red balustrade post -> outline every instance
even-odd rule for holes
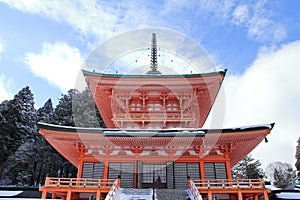
[[[62,179],[58,178],[57,183],[57,187],[61,186],[60,185],[60,180]]]
[[[46,176],[45,185],[46,186],[50,185],[49,184],[49,179],[51,178],[47,177]]]
[[[42,194],[41,199],[46,199],[47,195],[47,190],[43,190]]]

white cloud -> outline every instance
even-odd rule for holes
[[[94,0],[88,1],[69,1],[65,0],[49,1],[21,1],[1,0],[8,4],[12,7],[23,12],[40,15],[48,18],[55,21],[68,23],[84,35],[94,34],[101,38],[106,38],[111,37],[111,35],[114,31],[117,18],[116,14],[116,10],[109,7],[106,3],[102,3],[98,1]]]
[[[276,43],[281,41],[287,37],[287,31],[285,25],[278,20],[275,20],[276,13],[275,13],[267,7],[270,3],[266,0],[258,1],[246,1],[242,3],[233,0],[217,1],[201,0],[185,2],[179,1],[179,4],[173,0],[169,0],[164,2],[164,8],[161,13],[164,15],[170,15],[172,12],[177,13],[183,10],[189,10],[191,16],[196,17],[207,18],[208,22],[213,25],[215,24],[220,25],[232,25],[232,24],[246,28],[249,38],[250,38],[263,43],[268,42]],[[187,20],[191,20],[189,17]],[[193,26],[189,27],[192,28]]]
[[[12,95],[7,89],[7,86],[9,82],[2,74],[0,77],[0,103],[5,100],[7,100],[11,99]]]
[[[266,5],[267,1],[266,0],[262,1],[258,1],[254,3],[244,4],[238,5],[235,9],[232,14],[232,22],[237,25],[241,25],[246,27],[248,29],[248,33],[249,37],[260,42],[272,42],[274,43],[279,42],[285,39],[287,33],[286,28],[282,23],[273,19],[275,14],[270,10],[266,9]]]
[[[243,4],[241,5],[239,5],[234,9],[233,14],[233,23],[237,25],[238,25],[246,21],[247,19],[248,21],[249,15],[249,10],[247,5]]]
[[[285,39],[287,33],[286,32],[285,27],[281,24],[276,23],[266,18],[262,18],[255,16],[249,22],[249,29],[248,31],[249,37],[253,38],[258,41],[263,42],[269,41],[272,42],[279,42]]]
[[[199,17],[207,19],[207,23],[212,24],[222,24],[230,19],[232,11],[234,7],[234,0],[215,1],[205,0],[180,1],[176,0],[166,0],[163,5],[163,9],[159,12],[163,16],[169,16],[175,14],[172,16],[176,18],[175,23],[183,19],[177,18],[176,14],[177,14],[183,11],[189,11],[184,15],[188,15],[192,18],[187,18],[186,22],[180,21],[180,25],[183,25],[185,23],[192,23],[191,28],[195,26],[194,24],[197,16]],[[170,21],[171,23],[174,21]]]
[[[176,27],[189,29],[193,29],[195,20],[199,17],[208,19],[210,24],[233,24],[247,28],[249,37],[260,42],[281,42],[287,35],[286,27],[281,23],[272,19],[276,14],[266,8],[267,0],[254,2],[237,3],[233,0],[217,1],[200,0],[194,1],[182,1],[166,0],[162,5],[145,2],[126,1],[114,2],[100,2],[95,0],[85,1],[74,0],[74,1],[61,0],[51,1],[24,1],[0,0],[8,4],[13,8],[25,12],[42,16],[60,22],[68,23],[83,35],[88,36],[92,34],[102,40],[112,37],[116,33],[135,28],[149,26],[164,25],[170,27]],[[181,12],[186,16],[184,19],[179,18],[174,21],[174,15]]]
[[[71,47],[64,43],[60,43],[58,42],[53,44],[45,43],[42,50],[40,54],[31,53],[27,53],[25,57],[25,63],[29,66],[31,71],[37,76],[45,79],[59,88],[64,92],[72,88],[74,88],[76,79],[80,69],[83,62],[80,52],[77,48]]]
[[[208,11],[214,13],[215,17],[219,19],[225,20],[229,20],[228,19],[233,9],[234,3],[234,1],[233,0],[215,1],[205,0],[201,0],[203,1],[200,1],[201,6],[203,9]]]
[[[224,84],[226,100],[226,109],[225,126],[227,127],[276,122],[275,126],[271,134],[268,138],[268,144],[262,143],[254,150],[254,156],[266,165],[273,161],[282,161],[294,164],[295,146],[299,137],[300,107],[299,101],[300,97],[300,86],[299,82],[300,66],[300,40],[283,46],[276,50],[272,50],[259,55],[255,61],[243,75],[231,75],[226,78]]]
[[[2,44],[0,42],[0,59],[2,55],[3,54],[4,48]]]
[[[104,2],[95,0],[84,1],[78,0],[70,1],[66,0],[42,1],[26,1],[4,0],[0,0],[0,1],[7,3],[9,6],[22,12],[38,15],[60,23],[66,23],[70,25],[83,36],[91,36],[95,37],[101,41],[112,37],[117,33],[135,28],[152,25],[155,20],[153,19],[157,12],[151,8],[152,3],[133,1]],[[89,44],[92,46],[95,44]]]

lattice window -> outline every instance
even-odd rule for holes
[[[200,178],[200,172],[199,163],[174,163],[174,174],[175,184],[175,188],[186,188],[187,186],[187,176],[191,176],[189,177],[193,180],[199,180]]]
[[[208,163],[204,163],[205,178],[208,180],[217,179],[227,179],[226,168],[226,164],[223,162],[206,162]]]
[[[110,179],[114,179],[118,178],[119,174],[121,177],[121,187],[128,188],[132,188],[134,184],[134,163],[128,162],[121,163],[119,162],[111,162],[110,164],[109,162],[108,178]]]
[[[157,182],[166,183],[166,165],[164,164],[143,164],[142,168],[143,178],[143,183],[152,183]]]
[[[104,163],[98,162],[84,162],[83,165],[82,174],[82,178],[94,178],[101,179],[103,178],[104,168]]]

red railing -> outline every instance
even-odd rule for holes
[[[190,190],[188,190],[190,194],[188,194],[192,196],[194,200],[202,200],[202,197],[199,192],[198,189],[192,180],[188,179],[188,189]]]
[[[226,179],[219,179],[217,180],[193,180],[193,182],[198,189],[221,188],[264,188],[264,180],[262,179],[236,179],[232,180]]]
[[[101,179],[83,178],[55,178],[47,177],[45,183],[44,187],[82,187],[101,188],[109,188],[113,186],[115,180],[113,179]]]
[[[119,178],[117,179],[116,179],[111,188],[105,199],[106,200],[113,200],[115,195],[120,187],[120,181],[121,179]]]

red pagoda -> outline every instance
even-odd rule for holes
[[[74,165],[78,168],[77,178],[63,178],[47,177],[45,185],[39,189],[42,193],[42,198],[46,198],[47,193],[51,193],[53,198],[58,196],[64,199],[89,199],[92,195],[98,200],[106,198],[117,199],[112,196],[121,188],[132,188],[189,189],[192,198],[197,199],[204,198],[210,200],[215,198],[232,200],[253,199],[268,199],[268,191],[264,186],[263,179],[239,180],[232,179],[231,168],[253,150],[271,131],[273,124],[223,129],[202,129],[215,100],[227,70],[209,73],[172,75],[162,74],[158,71],[155,33],[152,37],[151,60],[151,69],[147,74],[139,75],[109,74],[83,70],[84,75],[105,124],[107,128],[92,128],[70,127],[39,123],[40,132],[53,147]]]

